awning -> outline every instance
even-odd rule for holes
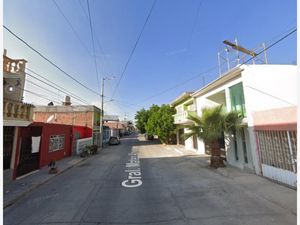
[[[32,122],[33,124],[33,121],[29,121],[13,120],[3,120],[3,126],[9,126],[22,127],[26,127],[30,125]]]

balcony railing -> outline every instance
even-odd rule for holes
[[[28,121],[32,121],[33,111],[33,105],[15,101],[4,99],[3,102],[3,119],[6,120],[17,120]]]
[[[25,73],[25,66],[27,61],[23,59],[12,59],[4,55],[3,58],[3,71],[8,73],[21,74]]]
[[[190,111],[190,110],[188,111],[184,111],[180,113],[175,114],[174,116],[173,114],[174,119],[174,123],[176,124],[180,124],[191,123],[191,121],[186,117],[188,117],[188,113],[190,112],[194,112],[195,111]]]

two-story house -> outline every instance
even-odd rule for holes
[[[20,128],[26,127],[32,123],[33,105],[24,103],[23,98],[24,89],[26,77],[25,68],[27,61],[23,59],[15,59],[9,58],[6,54],[6,50],[4,50],[3,61],[3,161],[4,179],[4,183],[6,183],[13,179],[13,172],[15,163],[16,153],[18,148],[20,144],[19,139]]]
[[[219,105],[222,104],[229,111],[233,110],[238,111],[243,115],[242,130],[230,136],[225,136],[227,162],[232,165],[244,169],[248,169],[275,180],[294,186],[296,185],[296,127],[297,121],[296,117],[297,105],[297,83],[296,66],[290,65],[242,65],[231,70],[201,89],[191,95],[196,100],[197,111],[199,116],[203,107]]]
[[[177,113],[173,116],[174,118],[174,123],[176,124],[177,136],[177,144],[185,146],[186,149],[190,150],[194,150],[200,153],[204,153],[204,146],[203,148],[200,144],[200,149],[198,142],[202,142],[195,136],[191,137],[185,140],[184,135],[187,131],[187,128],[185,128],[185,125],[189,125],[193,123],[193,122],[188,119],[188,113],[191,112],[196,112],[196,108],[195,101],[192,97],[193,92],[184,92],[184,93],[170,103],[170,106],[175,108],[176,112]]]

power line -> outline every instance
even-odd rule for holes
[[[57,102],[55,103],[61,104],[61,103],[48,98],[44,96],[34,92],[28,90],[23,88],[24,89],[17,87],[16,86],[17,89],[27,92],[36,96],[42,98],[51,102],[52,101],[53,102]]]
[[[158,0],[154,0],[150,10],[144,23],[141,31],[138,37],[132,50],[126,63],[124,68],[118,81],[116,86],[115,87],[111,98],[113,98],[118,87],[120,83],[120,82],[124,75],[126,71],[130,61],[136,49],[140,39],[147,24],[152,13],[154,7],[157,1]]]
[[[96,57],[95,52],[94,38],[93,31],[92,22],[91,15],[90,11],[89,0],[87,0],[88,13],[89,17],[89,22],[91,34],[92,41],[93,55],[94,62],[95,66],[97,79],[97,83],[99,91],[100,93],[100,87],[99,78],[98,69]]]
[[[40,82],[44,82],[43,83],[56,89],[59,88],[59,92],[60,91],[66,94],[72,96],[70,97],[74,97],[75,96],[79,101],[79,98],[81,102],[86,103],[86,101],[77,95],[76,95],[73,93],[62,87],[46,78],[40,74],[27,67],[26,68],[27,70],[41,78],[54,85],[54,87],[50,85],[49,84],[42,81]],[[66,93],[62,91],[66,91],[68,93]],[[30,75],[28,76],[32,76],[34,75]]]
[[[45,90],[55,95],[57,95],[57,93],[44,87],[43,87],[36,83],[32,81],[27,79],[26,83],[27,82],[28,82],[33,85],[40,88],[44,91]],[[79,103],[74,101],[72,101],[77,104]],[[59,100],[58,96],[57,99]]]
[[[164,90],[156,94],[142,100],[144,101],[160,96],[166,93],[190,82],[193,80],[197,79],[202,76],[203,77],[210,72],[211,72],[217,69],[218,66],[216,66],[209,68],[209,69],[194,76],[180,83],[175,84],[175,85]]]
[[[192,39],[194,35],[195,30],[199,17],[200,13],[200,9],[202,4],[201,0],[200,2],[199,0],[196,12],[196,15],[194,19],[191,32],[190,37],[188,41],[188,48],[190,48],[190,46]]]
[[[85,49],[90,56],[92,56],[92,55],[87,47],[82,40],[79,35],[76,31],[72,24],[68,19],[62,10],[57,3],[56,0],[52,0],[54,4],[60,13],[66,21],[67,23],[70,27],[72,31],[81,44]]]
[[[37,80],[53,88],[66,94],[69,95],[74,98],[84,103],[89,103],[73,95],[71,95],[68,93],[50,84],[49,84],[42,80],[38,78],[27,72],[26,74],[31,77],[32,77]]]
[[[199,77],[204,75],[204,74],[212,71],[218,67],[219,66],[217,66],[210,68],[208,71],[204,72],[203,72],[188,79],[171,87],[160,92],[156,94],[144,99],[143,101],[151,99],[162,95],[168,92],[193,80]],[[289,33],[284,36],[275,42],[270,45],[265,49],[256,54],[258,55],[257,56],[261,54],[265,51],[271,48],[275,45],[282,41],[283,40],[297,31],[297,28],[293,28],[293,29],[291,32],[289,29]],[[256,57],[252,57],[250,58],[238,66],[239,67],[247,63]]]
[[[105,53],[99,40],[99,38],[98,38],[96,33],[94,33],[94,36],[96,40],[96,44],[97,42],[99,49],[100,47],[100,50],[102,53],[106,62],[107,62],[107,64],[111,71],[112,71],[112,66],[110,62],[107,58]],[[78,0],[80,6],[84,14],[87,21],[89,22],[89,17],[84,8],[80,0]]]
[[[85,88],[90,91],[99,96],[100,95],[99,93],[95,91],[83,84],[68,73],[65,71],[60,67],[53,62],[41,53],[30,45],[20,37],[17,35],[12,31],[4,25],[3,24],[4,29],[5,29],[15,37],[23,43],[33,51],[36,53],[45,60],[64,74],[70,78],[81,86]]]
[[[27,78],[26,81],[26,85],[29,83],[30,84],[40,88],[44,90],[42,91],[48,91],[50,93],[54,94],[56,99],[60,100],[58,96],[55,96],[58,94],[56,93],[55,92],[48,89],[44,87],[42,87],[36,83],[32,81]]]
[[[283,40],[291,35],[297,31],[297,28],[294,28],[294,29],[284,36],[267,47],[263,50],[261,50],[258,54],[257,52],[257,56],[261,54],[265,51],[271,48]],[[250,58],[240,65],[239,64],[239,68],[240,66],[245,64],[250,61],[254,58],[256,57],[254,56]]]

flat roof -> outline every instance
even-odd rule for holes
[[[195,92],[185,92],[183,93],[169,104],[172,106],[174,106],[187,99],[192,96],[192,94]]]
[[[35,106],[34,110],[32,111],[37,112],[85,112],[89,111],[94,112],[92,111],[97,111],[101,112],[101,109],[93,105],[81,105],[69,106],[59,105],[55,106],[55,105],[53,106]]]

